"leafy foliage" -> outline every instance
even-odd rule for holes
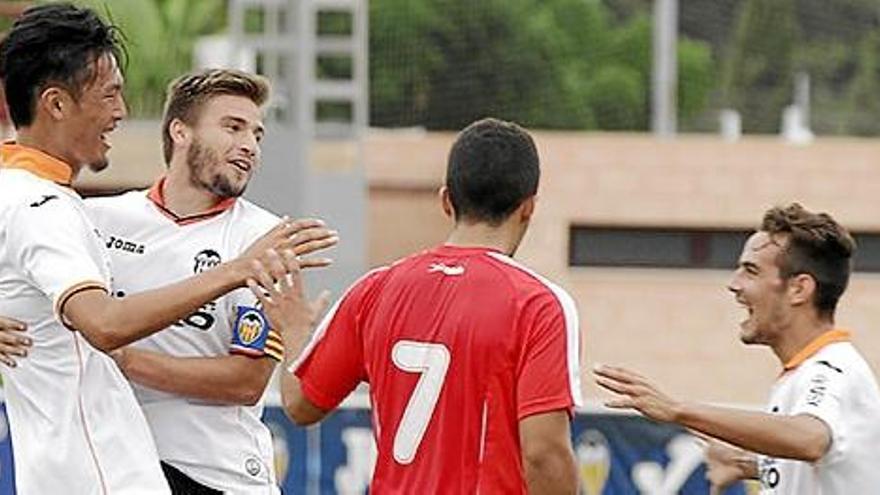
[[[197,37],[222,30],[226,24],[226,0],[112,0],[77,0],[77,4],[91,7],[122,28],[125,35],[129,59],[125,69],[127,102],[133,115],[154,117],[161,114],[165,90],[169,82],[192,67],[192,53]]]
[[[434,129],[455,129],[486,114],[513,119],[534,127],[586,129],[644,129],[648,128],[652,30],[650,19],[641,13],[620,24],[604,4],[590,0],[372,0],[371,5],[371,123],[381,126],[423,125]],[[697,113],[706,102],[712,87],[713,59],[708,44],[685,39],[678,49],[682,59],[680,109],[684,118]]]

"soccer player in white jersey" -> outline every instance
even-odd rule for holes
[[[170,84],[163,127],[163,145],[168,172],[148,190],[86,200],[87,209],[103,236],[112,261],[115,295],[121,297],[199,273],[237,255],[253,240],[279,222],[278,217],[239,197],[259,163],[263,127],[261,107],[269,97],[269,83],[262,77],[233,70],[214,69],[185,75]],[[262,397],[276,362],[283,357],[281,338],[269,327],[250,290],[241,289],[214,300],[159,334],[153,335],[113,354],[124,373],[136,384],[135,392],[155,438],[162,466],[173,493],[278,493],[270,431],[260,420],[263,408]],[[337,241],[334,231],[311,227],[298,232],[292,253],[301,255],[331,246]],[[316,267],[330,262],[322,258],[309,258],[308,263]],[[2,331],[3,340],[15,338],[12,331]],[[10,330],[15,330],[15,322],[0,320]]]
[[[18,140],[0,148],[0,313],[24,323],[34,344],[29,357],[14,368],[1,370],[14,450],[17,494],[161,494],[169,491],[148,426],[129,385],[107,353],[168,326],[229,291],[241,287],[253,272],[253,262],[269,248],[288,249],[295,228],[285,221],[240,256],[211,270],[164,288],[131,295],[123,299],[113,298],[108,256],[79,196],[68,186],[84,165],[98,171],[107,165],[108,135],[126,114],[118,65],[120,47],[115,29],[98,18],[93,11],[64,4],[49,4],[28,9],[16,22],[0,46],[0,70]]]
[[[631,371],[607,365],[596,370],[598,384],[619,395],[608,403],[611,407],[634,408],[654,420],[674,422],[729,444],[713,441],[708,452],[709,476],[715,494],[738,479],[759,478],[764,495],[868,495],[880,492],[880,469],[876,468],[880,450],[880,394],[874,374],[852,343],[848,332],[835,327],[834,314],[837,303],[848,284],[855,244],[848,232],[827,214],[810,212],[797,204],[767,210],[759,230],[746,241],[729,288],[749,315],[741,324],[740,338],[744,343],[770,346],[783,367],[772,390],[766,412],[752,412],[674,400],[660,392],[649,380]]]
[[[269,83],[262,77],[233,70],[214,69],[184,75],[169,86],[163,126],[163,144],[167,173],[147,191],[133,191],[119,196],[86,200],[89,211],[105,238],[112,262],[115,287],[121,296],[191,276],[237,256],[251,242],[279,222],[278,217],[240,197],[260,162],[260,142],[264,133],[261,108],[269,96]],[[135,391],[149,423],[169,482],[175,493],[278,493],[270,431],[261,421],[263,393],[276,364],[284,356],[280,337],[270,330],[251,292],[243,288],[211,302],[167,330],[140,341],[117,355],[117,363],[135,385]],[[337,240],[331,231],[312,229],[306,232],[330,234],[323,237],[301,237],[296,254],[333,245]]]

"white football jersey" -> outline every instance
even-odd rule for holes
[[[772,389],[768,410],[772,414],[792,415],[807,414],[817,417],[829,427],[832,437],[828,452],[815,464],[800,461],[758,455],[758,465],[763,495],[869,495],[880,493],[880,470],[877,463],[880,458],[880,392],[872,370],[852,344],[847,341],[847,333],[835,330],[825,334],[811,346],[816,352],[783,374]]]
[[[50,176],[37,165],[33,171],[0,168],[0,314],[26,322],[33,346],[27,358],[19,360],[17,368],[0,367],[14,451],[16,490],[19,495],[72,494],[76,495],[113,494],[169,494],[150,431],[127,380],[110,357],[94,348],[80,333],[63,326],[57,313],[70,295],[85,288],[110,288],[109,260],[94,226],[88,219],[80,197],[73,191],[40,177]],[[21,153],[45,162],[55,160],[19,146],[4,144],[4,161]],[[22,168],[32,169],[33,161]]]
[[[281,221],[278,217],[243,199],[229,200],[202,215],[178,219],[162,205],[159,182],[150,192],[135,191],[117,196],[85,200],[89,213],[104,236],[113,265],[115,295],[119,297],[173,283],[237,257],[256,239]],[[161,459],[202,484],[230,493],[279,493],[275,476],[273,446],[269,429],[261,421],[263,401],[254,406],[220,405],[161,392],[134,384],[134,389],[152,430]],[[170,327],[136,343],[136,347],[180,357],[207,357],[241,353],[260,358],[267,355],[277,360],[282,359],[283,349],[279,335],[270,331],[262,313],[256,306],[256,299],[246,287],[232,292],[204,306],[198,311]]]

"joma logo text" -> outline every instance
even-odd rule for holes
[[[110,236],[105,246],[109,249],[113,249],[135,254],[144,254],[145,246],[134,242],[125,240],[114,236]]]

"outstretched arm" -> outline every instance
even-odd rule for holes
[[[790,416],[769,414],[674,400],[661,392],[646,378],[627,369],[609,366],[601,366],[594,370],[597,384],[619,395],[605,403],[611,408],[632,408],[657,421],[676,423],[737,446],[746,450],[771,456],[813,462],[817,461],[826,453],[831,441],[831,432],[823,421],[813,416],[805,414]]]
[[[58,312],[69,326],[81,332],[92,345],[106,352],[114,350],[163,329],[196,310],[204,304],[236,288],[244,286],[247,279],[253,276],[254,261],[266,256],[267,249],[296,249],[307,237],[307,242],[325,242],[336,235],[324,228],[322,222],[315,220],[300,220],[295,222],[284,221],[256,241],[238,258],[195,276],[161,288],[130,295],[122,299],[113,298],[98,286],[88,286],[83,290],[73,291],[60,302]],[[303,261],[310,266],[325,266],[330,260],[319,258]]]
[[[285,252],[283,256],[273,253],[265,259],[266,263],[257,267],[255,279],[248,280],[248,286],[260,302],[265,313],[274,328],[281,333],[285,351],[284,366],[281,376],[281,391],[283,407],[289,418],[299,425],[308,425],[321,421],[328,412],[320,408],[309,400],[303,392],[299,378],[288,368],[306,347],[318,317],[329,303],[329,293],[325,291],[314,301],[308,301],[305,295],[299,263],[293,253]]]
[[[248,348],[249,355],[234,354],[230,355],[179,357],[130,347],[125,347],[114,352],[114,357],[122,370],[130,380],[153,389],[206,401],[228,404],[255,405],[263,395],[277,361],[283,359],[280,335],[267,327],[260,330],[268,333],[263,344]],[[299,241],[294,252],[296,256],[309,255],[335,245],[338,241],[335,231],[312,231],[313,236],[303,235],[295,236]],[[254,307],[256,302],[247,290],[236,296],[229,296],[248,307]],[[238,331],[239,323],[236,319],[233,335]]]

